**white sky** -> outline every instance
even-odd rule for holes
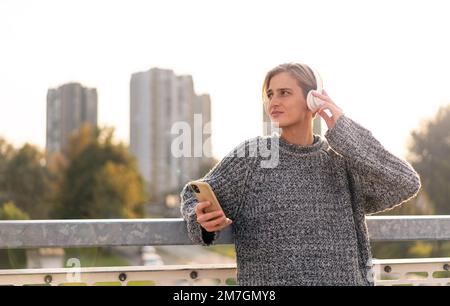
[[[450,103],[449,81],[450,63],[450,46],[448,38],[450,27],[449,2],[432,0],[344,1],[261,1],[170,1],[32,0],[0,0],[0,135],[17,145],[29,142],[45,147],[46,97],[47,89],[71,81],[78,81],[84,85],[97,88],[99,96],[99,123],[116,127],[118,138],[129,143],[129,81],[132,73],[156,67],[173,69],[176,74],[189,74],[193,76],[197,93],[209,92],[212,98],[213,137],[214,155],[220,158],[243,140],[260,134],[262,127],[260,89],[266,71],[280,63],[294,61],[307,63],[319,70],[324,80],[324,88],[346,114],[372,131],[376,138],[392,152],[403,157],[406,151],[405,144],[411,129],[418,127],[422,119],[434,115],[440,105]]]

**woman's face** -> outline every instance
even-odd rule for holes
[[[309,116],[312,119],[312,113],[308,108],[304,97],[302,88],[298,84],[295,78],[291,76],[288,72],[283,72],[278,74],[277,74],[271,78],[266,94],[267,94],[266,111],[272,122],[276,122],[279,124],[279,128],[287,127],[294,124],[307,120]]]

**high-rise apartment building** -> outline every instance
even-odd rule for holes
[[[81,127],[85,122],[97,128],[97,90],[94,88],[87,88],[77,83],[67,83],[55,89],[49,89],[47,95],[47,112],[46,135],[46,148],[48,153],[58,152],[68,144],[70,135]]]
[[[210,135],[202,133],[211,121],[211,111],[209,95],[197,95],[194,90],[192,77],[187,75],[177,77],[172,70],[154,68],[148,71],[132,74],[130,85],[130,150],[137,159],[140,172],[147,183],[150,194],[158,196],[168,193],[177,193],[187,181],[198,178],[201,174],[202,164],[211,161],[208,157],[212,145],[207,140]],[[178,156],[180,147],[174,144],[184,135],[183,148],[189,154]]]

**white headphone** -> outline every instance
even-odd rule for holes
[[[321,94],[322,94],[323,84],[322,78],[321,77],[317,71],[310,67],[309,67],[312,72],[313,72],[317,85],[317,86],[316,90],[310,90],[307,95],[307,99],[306,100],[308,108],[313,112],[317,110],[323,103],[321,99],[312,95],[312,92],[317,92]]]

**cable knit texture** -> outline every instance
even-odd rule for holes
[[[334,127],[326,132],[325,137],[314,135],[314,143],[309,146],[293,145],[277,134],[246,140],[229,153],[200,180],[208,182],[212,187],[226,215],[234,221],[232,228],[234,236],[237,259],[237,277],[239,285],[373,285],[371,270],[371,255],[365,215],[390,209],[415,196],[421,185],[419,177],[410,164],[387,151],[373,136],[370,131],[343,114],[337,121]],[[194,242],[205,246],[215,244],[220,232],[210,233],[203,229],[196,220],[195,206],[198,202],[192,189],[186,184],[181,193],[181,213],[186,222],[189,236]],[[278,153],[278,164],[274,167],[263,167],[261,162],[269,159],[262,148]]]

